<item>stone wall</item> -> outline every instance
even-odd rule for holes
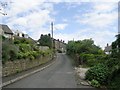
[[[3,76],[8,76],[13,74],[18,73],[25,70],[32,68],[36,66],[38,66],[51,60],[52,60],[51,56],[50,55],[48,56],[43,56],[45,57],[42,56],[38,59],[34,60],[30,60],[26,59],[27,60],[21,60],[9,61],[4,64],[2,70],[2,76],[5,77]]]

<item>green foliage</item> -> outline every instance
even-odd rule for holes
[[[106,85],[108,84],[108,88],[111,90],[116,90],[120,89],[119,86],[120,88],[120,81],[119,83],[120,79],[120,56],[119,58],[120,52],[120,33],[117,37],[117,40],[112,43],[112,54],[110,55],[106,55],[102,54],[102,58],[101,56],[97,56],[97,58],[95,54],[95,57],[98,61],[99,59],[103,62],[99,62],[103,64],[99,64],[89,69],[86,73],[86,79],[91,81],[91,80],[95,79],[93,80],[97,80],[101,85],[105,84],[103,85],[107,84]],[[94,82],[93,85],[94,87]]]
[[[98,64],[95,66],[90,68],[86,73],[86,79],[90,81],[94,79],[95,80],[96,80],[101,84],[105,84],[109,74],[109,70],[108,67],[107,67],[103,64]]]
[[[92,66],[96,63],[94,62],[97,62],[97,60],[95,60],[95,58],[94,54],[88,54],[83,53],[79,55],[81,56],[79,57],[83,60],[84,64],[86,64],[91,67]]]
[[[91,85],[98,88],[99,86],[100,88],[100,83],[96,80],[93,79],[91,82]]]
[[[40,39],[37,41],[41,44],[38,45],[43,46],[48,46],[50,49],[52,46],[52,40],[50,34],[46,35],[41,35]]]
[[[87,39],[80,41],[81,40],[77,41],[69,41],[67,45],[67,54],[72,56],[76,57],[77,60],[74,61],[77,63],[79,63],[75,65],[82,64],[86,64],[91,67],[92,66],[93,66],[99,62],[100,62],[102,58],[103,61],[104,58],[100,56],[104,56],[105,55],[103,51],[100,47],[95,45],[93,40],[91,39]]]
[[[0,35],[0,39],[1,41],[5,41],[7,39],[2,35]]]
[[[32,50],[32,46],[31,48],[30,44],[20,44],[18,45],[21,52],[25,52],[30,51]]]
[[[15,38],[14,40],[14,44],[22,44],[20,43],[25,44],[32,44],[32,41],[30,39],[24,38]]]
[[[118,35],[117,36],[116,42],[115,40],[112,44],[112,54],[110,55],[110,59],[108,59],[105,63],[108,67],[110,72],[109,77],[107,81],[109,86],[112,90],[120,89],[119,87],[120,85],[120,81],[119,83],[120,79],[119,76],[120,78],[120,56],[119,58],[120,54],[120,34]]]
[[[34,60],[36,58],[32,55],[30,55],[29,58],[30,60]]]
[[[98,46],[94,45],[94,41],[91,39],[84,39],[86,40],[78,41],[69,41],[67,47],[67,53],[69,54],[73,54],[78,53],[81,54],[79,53],[93,54],[97,54],[104,53],[102,51]]]
[[[14,40],[14,44],[20,44],[21,43],[20,40]]]
[[[7,40],[8,41],[5,40],[2,44],[2,62],[4,63],[9,60],[16,60],[17,59],[17,55],[19,50],[17,46],[15,46],[12,42]]]
[[[110,70],[115,66],[119,64],[120,63],[118,59],[114,58],[109,58],[111,59],[106,60],[105,64],[108,68],[109,67]]]
[[[120,90],[120,74],[119,74],[114,78],[112,79],[108,85],[108,89],[111,90]]]
[[[35,51],[30,51],[28,52],[24,52],[26,53],[20,52],[18,54],[18,59],[28,59],[26,58],[31,59],[35,59],[41,54],[39,52]]]

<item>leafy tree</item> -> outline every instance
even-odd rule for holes
[[[91,39],[84,39],[86,40],[73,41],[69,41],[67,45],[67,54],[71,55],[77,58],[74,58],[78,60],[76,63],[78,66],[78,64],[82,64],[86,62],[86,64],[89,63],[88,65],[92,66],[93,65],[97,62],[95,61],[99,61],[97,59],[101,57],[98,55],[105,55],[103,51],[100,47],[95,45],[93,40]]]
[[[38,41],[40,46],[48,46],[50,49],[52,46],[52,40],[50,34],[46,35],[41,34],[41,36],[39,40]]]

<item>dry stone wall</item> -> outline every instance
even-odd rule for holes
[[[3,76],[8,76],[13,74],[18,73],[25,70],[38,66],[51,60],[52,60],[52,59],[51,55],[47,56],[43,56],[45,57],[41,56],[39,59],[31,60],[27,59],[25,60],[23,59],[21,60],[9,61],[4,64],[2,70],[2,76],[5,77]]]

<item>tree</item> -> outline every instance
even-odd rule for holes
[[[46,35],[41,34],[41,36],[39,40],[38,41],[40,46],[48,46],[50,49],[52,46],[52,40],[50,34]]]
[[[86,63],[86,64],[89,63],[91,64],[87,64],[91,66],[98,62],[100,58],[101,59],[105,57],[102,56],[104,56],[104,52],[103,51],[100,47],[95,45],[93,40],[91,39],[84,39],[86,40],[73,41],[69,41],[67,45],[67,54],[68,54],[74,57],[76,61],[75,60],[76,64],[76,65]]]

